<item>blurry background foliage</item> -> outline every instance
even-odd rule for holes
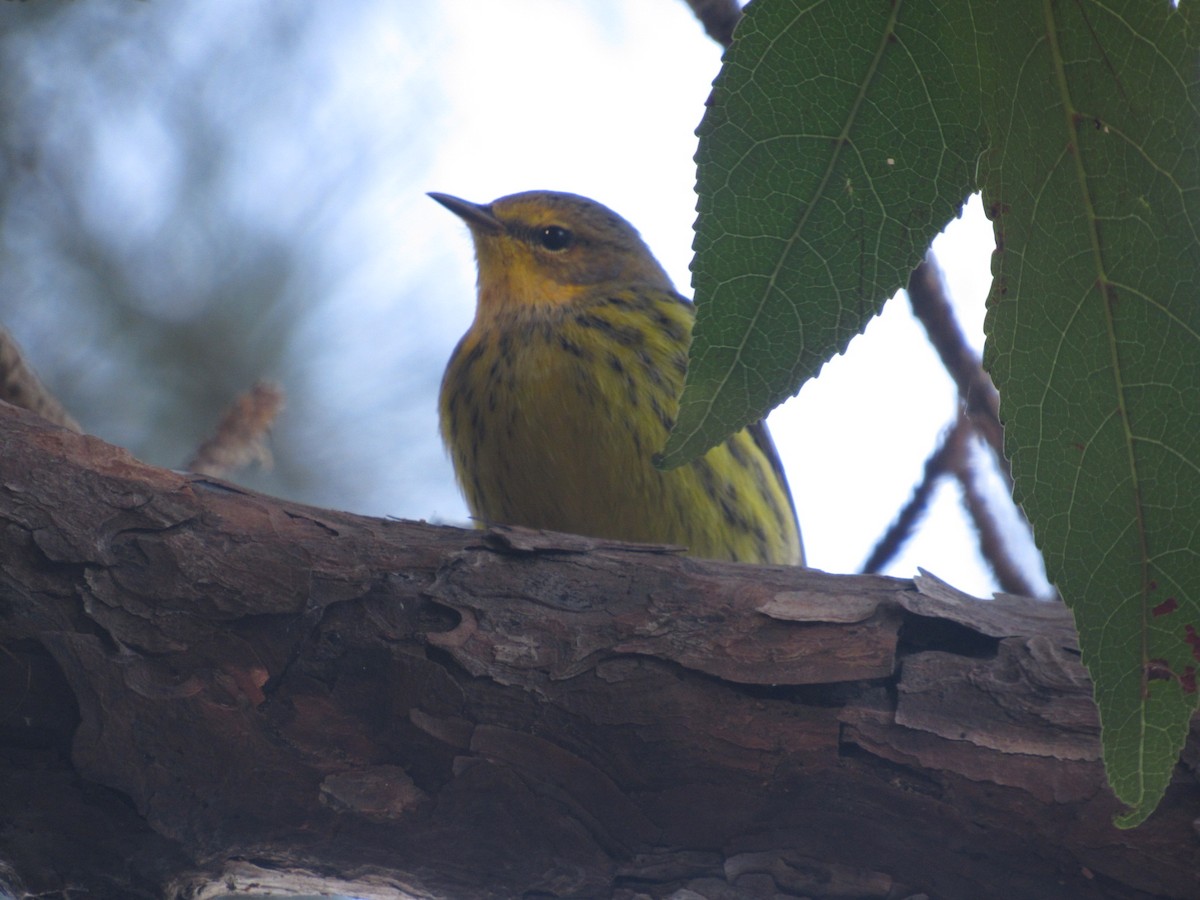
[[[181,467],[236,394],[264,376],[284,384],[288,405],[273,434],[274,471],[246,470],[238,478],[253,488],[322,505],[385,512],[370,499],[390,456],[421,472],[443,466],[441,449],[427,438],[430,405],[446,349],[426,336],[435,298],[393,293],[415,283],[397,271],[429,248],[387,246],[388,194],[426,162],[431,146],[396,125],[437,118],[436,95],[403,90],[403,68],[421,62],[405,54],[379,59],[380,73],[398,86],[388,93],[390,121],[378,119],[376,104],[355,102],[367,88],[341,60],[348,49],[382,50],[365,38],[374,18],[339,7],[304,3],[234,4],[201,0],[163,4],[103,0],[92,3],[4,3],[0,10],[0,255],[0,319],[22,343],[31,362],[87,430],[164,467]],[[392,503],[409,511],[431,507],[424,479],[396,479],[409,497]],[[383,319],[389,306],[405,315]]]

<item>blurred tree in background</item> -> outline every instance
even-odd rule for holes
[[[396,213],[379,187],[424,164],[428,148],[404,137],[403,124],[432,116],[429,88],[405,92],[403,83],[428,51],[382,44],[376,26],[381,4],[356,5],[354,16],[306,1],[240,5],[222,0],[181,0],[167,4],[102,0],[86,3],[4,3],[0,11],[0,323],[11,330],[45,380],[87,430],[161,466],[181,467],[233,398],[259,378],[276,379],[286,389],[287,406],[271,441],[276,467],[240,474],[248,486],[305,502],[375,513],[428,514],[454,489],[436,440],[432,403],[446,348],[384,314],[399,307],[421,321],[420,299],[394,295],[398,249],[385,232]],[[400,469],[425,475],[377,483],[392,454],[419,454]],[[350,61],[374,52],[386,77],[366,84]],[[390,112],[384,121],[374,112],[383,101]]]

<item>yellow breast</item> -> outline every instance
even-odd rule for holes
[[[666,473],[655,468],[651,459],[662,446],[676,415],[692,321],[692,306],[672,292],[644,286],[583,292],[569,303],[497,314],[495,308],[475,322],[453,354],[443,382],[440,403],[443,435],[471,510],[478,519],[620,539],[683,545],[694,555],[743,561],[801,563],[799,535],[787,487],[764,429],[741,432],[687,466]]]

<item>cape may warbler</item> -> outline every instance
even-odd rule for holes
[[[436,192],[430,195],[465,221],[473,237],[478,265],[478,298],[475,320],[452,354],[440,391],[440,428],[471,511],[478,519],[624,540],[685,545],[692,555],[729,560],[795,564],[804,561],[800,535],[787,482],[765,425],[760,422],[738,433],[693,462],[671,471],[656,470],[651,458],[662,448],[677,413],[694,314],[630,223],[597,202],[572,194],[537,191],[515,194],[483,206]]]

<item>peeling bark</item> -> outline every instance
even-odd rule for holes
[[[206,478],[147,467],[119,449],[0,404],[0,885],[19,896],[57,891],[92,897],[200,897],[258,885],[297,890],[337,889],[367,897],[866,897],[1011,898],[1200,896],[1196,728],[1164,804],[1144,827],[1121,833],[1110,822],[1118,806],[1103,782],[1094,706],[1065,609],[1014,596],[976,603],[926,576],[916,582],[689,560],[667,550],[506,528],[471,531],[301,507]]]

